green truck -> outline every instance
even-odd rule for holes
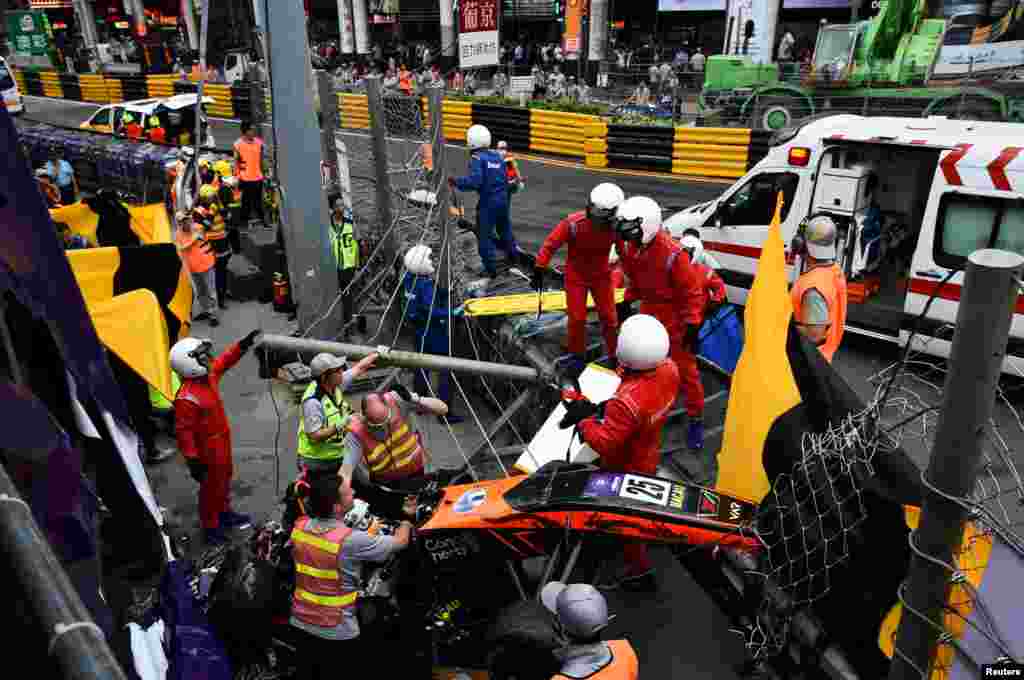
[[[738,122],[756,129],[779,130],[802,118],[819,114],[852,113],[866,115],[937,116],[977,120],[1024,121],[1024,80],[1016,80],[1017,69],[1024,64],[1024,2],[1015,2],[1000,20],[983,26],[976,15],[954,15],[950,20],[929,18],[926,0],[885,0],[874,18],[852,24],[825,24],[820,28],[810,68],[801,68],[797,62],[758,64],[741,55],[715,55],[707,59],[704,84],[698,100],[699,111],[706,120],[716,117],[722,122]]]

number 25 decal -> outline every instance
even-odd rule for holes
[[[660,500],[665,490],[664,486],[658,483],[645,480],[630,479],[627,485],[633,493],[644,495],[656,500]]]

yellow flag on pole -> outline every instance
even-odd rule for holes
[[[781,215],[784,199],[780,192],[753,284],[747,299],[744,317],[745,327],[745,344],[732,380],[723,436],[723,446],[719,456],[719,474],[717,489],[725,493],[754,500],[761,500],[770,488],[762,462],[762,452],[766,437],[775,419],[799,403],[801,399],[789,362],[786,350],[788,328],[793,311],[786,278],[784,245],[780,229]]]

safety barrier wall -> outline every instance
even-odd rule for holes
[[[473,124],[471,102],[450,100],[445,99],[442,104],[443,124],[443,134],[446,140],[454,140],[465,141],[468,128]]]
[[[585,146],[587,126],[601,122],[599,116],[535,109],[530,111],[530,150],[582,158],[586,155]]]
[[[486,126],[492,133],[492,139],[494,143],[500,140],[506,141],[510,150],[518,150],[525,151],[530,149],[531,133],[531,112],[528,108],[508,107],[473,102],[471,106],[472,110],[472,123]]]
[[[559,154],[583,159],[588,167],[635,169],[694,176],[738,178],[764,157],[770,147],[771,132],[741,128],[719,128],[610,125],[598,116],[518,107],[510,107],[446,99],[443,103],[445,139],[464,141],[469,127],[477,123],[490,127],[495,142],[502,139],[514,150]],[[26,95],[53,97],[103,104],[197,92],[197,84],[172,74],[143,76],[125,75],[60,74],[54,71],[23,69],[13,69],[19,89]],[[204,92],[216,101],[206,107],[212,117],[245,119],[251,116],[250,87],[208,83]],[[336,95],[342,128],[370,129],[370,120],[366,95],[344,93]],[[429,112],[426,98],[419,98],[424,127],[429,128]]]
[[[340,126],[344,128],[366,129],[370,129],[370,120],[367,99],[367,95],[343,94],[337,94],[340,116]]]

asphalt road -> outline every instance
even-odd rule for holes
[[[655,596],[613,596],[611,605],[619,615],[613,630],[628,636],[640,654],[644,678],[722,679],[734,677],[732,668],[743,660],[741,639],[729,631],[725,620],[706,595],[667,554],[657,554],[662,590]],[[236,478],[232,488],[237,509],[260,517],[270,516],[282,489],[294,471],[296,412],[289,394],[258,377],[256,360],[248,356],[221,382],[224,398],[233,426]],[[589,188],[601,181],[617,181],[628,195],[648,194],[664,205],[681,207],[714,197],[725,187],[722,183],[588,170],[563,161],[549,162],[526,157],[521,161],[528,189],[513,200],[513,221],[523,248],[535,251],[549,228],[567,213],[583,208]],[[896,347],[848,333],[834,363],[840,374],[866,399],[875,390],[868,378],[897,358]],[[184,528],[196,527],[195,487],[181,464],[172,461],[148,470],[160,501]],[[219,348],[257,327],[270,332],[289,332],[289,326],[283,317],[256,303],[235,304],[224,313],[219,329],[198,325],[194,333],[211,337]],[[78,125],[96,106],[29,97],[27,118],[65,125]],[[457,462],[460,458],[449,433],[432,422],[425,429],[427,445],[440,459]],[[997,417],[1017,465],[1023,463],[1017,450],[1024,442],[1024,432],[1009,409],[1002,408]],[[471,448],[481,438],[475,423],[468,421],[454,428],[464,448]],[[907,450],[920,466],[928,465],[928,440],[907,440]],[[213,133],[220,144],[227,146],[237,135],[237,125],[215,121]],[[465,149],[448,154],[449,172],[462,172],[466,161]],[[940,396],[922,383],[918,390],[934,404]]]

